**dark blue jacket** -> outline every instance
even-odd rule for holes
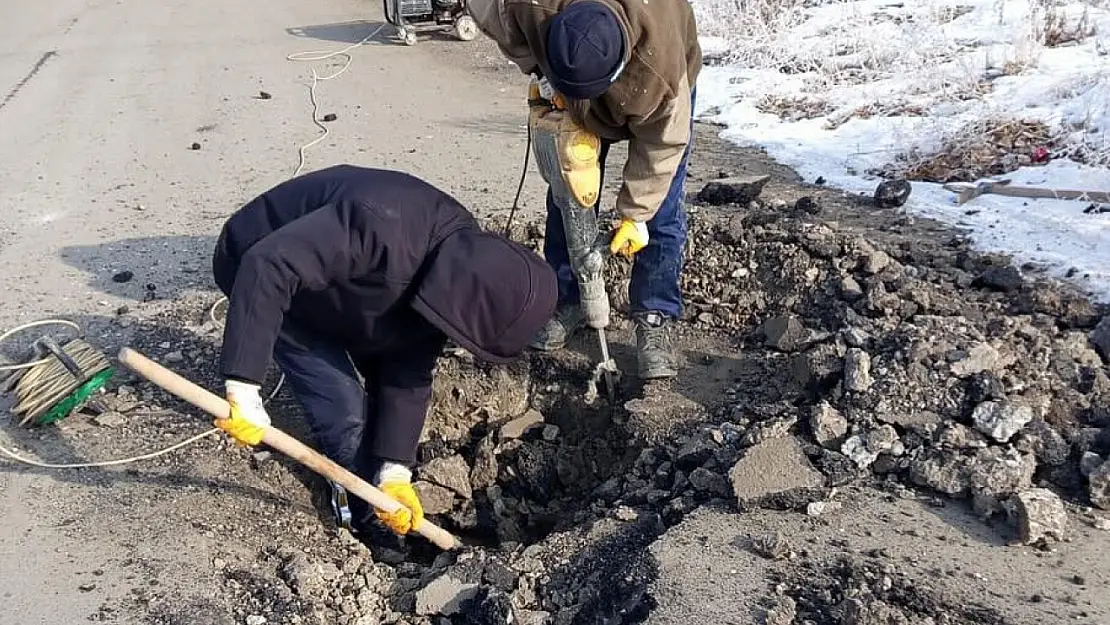
[[[379,366],[379,388],[370,390],[382,421],[397,423],[412,448],[396,449],[386,455],[404,460],[413,454],[431,392],[432,369],[448,337],[484,361],[503,363],[520,354],[553,312],[557,295],[555,274],[537,253],[502,237],[481,230],[473,216],[452,197],[418,178],[399,172],[341,165],[310,173],[277,185],[230,216],[217,242],[213,263],[214,279],[229,300],[220,367],[225,377],[260,383],[271,359],[274,343],[284,323],[345,346],[355,361],[375,361]]]

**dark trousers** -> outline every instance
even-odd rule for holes
[[[291,390],[304,409],[305,419],[320,450],[330,459],[371,483],[381,462],[370,451],[372,443],[368,434],[373,431],[375,403],[366,393],[346,350],[326,341],[294,335],[283,329],[275,344],[274,359],[285,376]],[[354,524],[365,524],[373,510],[358,497],[349,497],[348,503]],[[367,387],[373,388],[371,382],[373,373],[366,364],[360,364],[359,371],[368,382]]]
[[[375,403],[367,394],[345,349],[326,341],[294,335],[283,329],[275,344],[274,359],[285,376],[292,392],[304,409],[306,421],[316,442],[327,457],[370,482],[378,467],[378,462],[370,452],[371,442],[364,434],[373,430]],[[359,372],[369,381],[374,373],[364,364],[359,367]]]
[[[693,144],[693,120],[691,119],[690,140],[664,200],[655,216],[647,222],[649,244],[635,256],[629,288],[630,309],[633,314],[655,311],[673,318],[681,317],[683,305],[680,284],[683,252],[687,236],[687,216],[684,205],[685,183],[689,157]],[[571,269],[561,214],[549,189],[547,196],[547,214],[544,253],[546,259],[558,278],[560,304],[577,304],[580,297],[578,285]],[[603,142],[600,156],[602,172],[612,142]],[[696,87],[691,94],[691,111],[696,99]],[[594,208],[596,214],[601,199]]]

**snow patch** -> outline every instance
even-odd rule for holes
[[[1098,0],[1050,5],[1041,0],[992,0],[892,2],[885,0],[694,0],[705,56],[721,62],[708,63],[699,78],[697,116],[726,126],[722,137],[741,144],[755,144],[812,181],[819,176],[842,189],[870,194],[881,179],[872,173],[915,151],[932,153],[970,124],[998,120],[1041,121],[1053,131],[1057,144],[1047,165],[1027,165],[1005,175],[1013,184],[1110,192],[1110,5]],[[1110,301],[1110,213],[1084,213],[1088,202],[983,196],[957,207],[953,194],[935,183],[915,182],[907,210],[965,229],[980,248],[1010,254],[1018,264],[1035,263],[1054,276],[1073,280],[1098,300]]]

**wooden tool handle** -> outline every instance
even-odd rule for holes
[[[263,443],[290,457],[319,474],[343,486],[346,490],[380,510],[390,513],[402,507],[400,503],[354,474],[277,428],[271,426],[264,428]],[[218,418],[228,418],[231,408],[227,401],[154,362],[131,348],[124,347],[119,353],[118,360],[140,375],[174,395]],[[450,533],[426,519],[414,530],[444,550],[453,550],[459,546],[457,539]]]

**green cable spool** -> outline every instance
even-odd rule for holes
[[[19,421],[20,425],[46,425],[62,420],[84,405],[94,394],[102,390],[115,373],[112,363],[93,346],[78,336],[60,347],[51,337],[43,336],[34,342],[37,353],[36,359],[22,364],[0,366],[0,371],[15,372],[5,384],[15,399],[11,412]],[[76,324],[62,320],[49,320],[26,325],[0,336],[0,342],[16,331],[39,325],[58,324],[69,326],[81,331]]]
[[[47,425],[65,418],[82,405],[92,395],[102,389],[113,376],[115,372],[114,368],[110,367],[95,374],[75,390],[51,407],[47,413],[39,417],[35,422],[39,425]]]

